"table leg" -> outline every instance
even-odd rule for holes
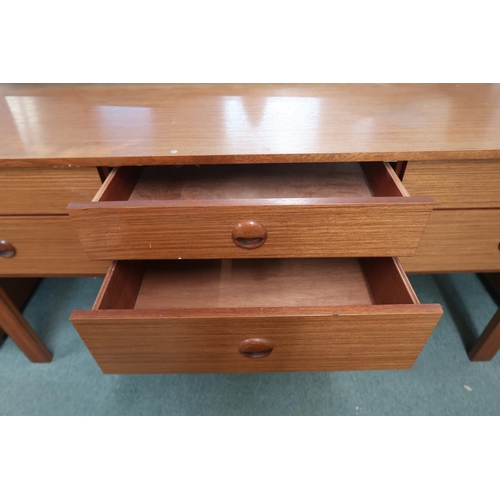
[[[27,357],[31,362],[50,362],[52,359],[52,355],[47,349],[26,321],[2,287],[0,287],[0,326]]]
[[[499,309],[481,335],[471,348],[468,354],[471,361],[488,361],[492,359],[500,348],[500,309]]]
[[[500,308],[499,308],[481,335],[477,340],[469,351],[468,355],[471,361],[488,361],[492,359],[500,348]],[[496,293],[500,296],[500,273],[483,275]]]

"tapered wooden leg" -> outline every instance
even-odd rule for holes
[[[494,316],[481,335],[469,351],[468,355],[471,361],[488,361],[492,359],[500,348],[500,308]]]
[[[488,361],[492,359],[500,348],[500,307],[481,335],[469,351],[468,355],[471,361]],[[500,273],[487,273],[482,275],[486,280],[494,292],[500,297]]]
[[[7,334],[27,357],[31,362],[50,362],[52,359],[52,355],[43,344],[18,310],[5,291],[0,286],[0,328],[4,330]]]

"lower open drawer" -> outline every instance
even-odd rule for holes
[[[104,373],[184,373],[406,369],[411,368],[442,314],[439,304],[420,304],[397,258],[366,258],[361,259],[280,259],[181,261],[119,261],[112,264],[92,310],[72,312],[71,320]]]

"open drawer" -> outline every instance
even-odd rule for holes
[[[112,263],[92,310],[72,312],[71,320],[104,373],[180,373],[410,369],[443,313],[439,304],[421,305],[397,259],[389,258],[342,259],[254,259],[191,261],[121,261]]]
[[[413,256],[432,210],[433,200],[428,197],[410,197],[390,166],[381,162],[293,164],[126,167],[115,168],[91,203],[70,203],[68,210],[83,246],[91,259],[135,260],[178,259],[338,257]]]

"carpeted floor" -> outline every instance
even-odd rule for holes
[[[396,371],[189,375],[103,375],[68,319],[72,310],[90,308],[103,279],[44,279],[24,310],[24,315],[55,356],[51,364],[31,364],[9,339],[0,342],[0,415],[500,415],[500,354],[490,362],[470,363],[464,345],[468,345],[481,333],[498,306],[475,274],[450,275],[417,275],[409,277],[422,302],[441,302],[446,312],[411,371]]]

